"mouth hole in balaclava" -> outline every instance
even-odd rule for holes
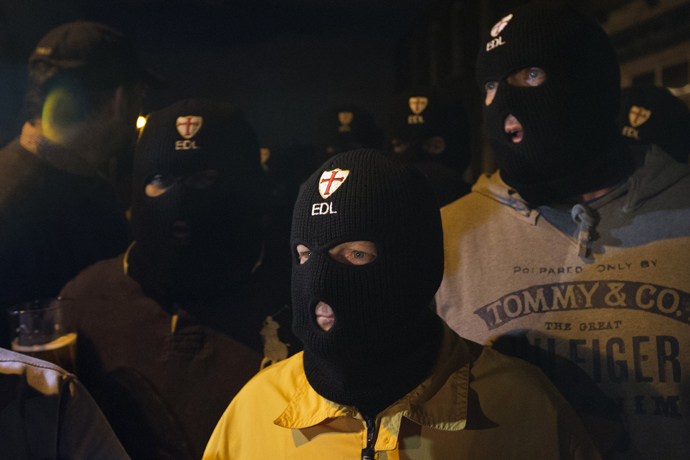
[[[504,128],[506,136],[509,141],[513,143],[519,143],[523,140],[524,136],[524,130],[522,125],[517,118],[513,114],[509,114],[506,118],[504,122]]]
[[[320,329],[327,333],[332,327],[335,323],[335,313],[330,305],[322,301],[319,301],[313,309],[314,313],[313,319]]]
[[[331,247],[328,251],[329,257],[339,264],[354,266],[368,265],[376,260],[378,254],[378,250],[374,242],[363,240],[358,240],[341,243]],[[313,321],[318,325],[320,329],[327,332],[332,328],[336,320],[336,316],[333,307],[322,300],[317,300],[315,304],[312,308],[313,315]],[[301,265],[309,262],[312,252],[307,246],[300,244],[296,246],[297,260]]]
[[[191,235],[192,229],[188,222],[181,220],[176,220],[171,226],[171,234],[173,238],[181,240],[188,239]]]

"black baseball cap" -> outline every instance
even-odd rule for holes
[[[139,60],[132,44],[118,29],[97,22],[77,21],[60,25],[49,32],[42,38],[29,58],[29,67],[38,62],[46,62],[59,71],[72,71],[97,77],[105,84],[116,85],[136,81],[142,81],[153,86],[163,86],[165,81],[145,68]]]

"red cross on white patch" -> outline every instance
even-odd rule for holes
[[[410,97],[408,102],[409,106],[413,113],[417,115],[421,113],[427,107],[428,103],[428,97]]]
[[[199,116],[182,116],[177,118],[176,126],[178,131],[180,135],[186,139],[189,139],[195,135],[199,130],[202,124],[203,119]]]
[[[491,30],[491,36],[496,37],[500,34],[503,29],[507,26],[509,21],[513,18],[513,14],[509,14],[509,15],[503,18],[497,23],[495,24]]]
[[[334,169],[332,170],[323,172],[318,185],[320,194],[324,198],[328,198],[342,185],[349,174],[349,170]]]
[[[642,107],[635,106],[633,105],[629,112],[629,120],[632,127],[636,127],[641,125],[647,121],[651,115],[651,111]]]

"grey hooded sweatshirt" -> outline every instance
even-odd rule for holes
[[[470,194],[442,208],[445,251],[445,275],[435,300],[438,313],[460,335],[540,365],[578,412],[606,459],[690,459],[690,167],[677,163],[655,146],[644,154],[644,163],[628,180],[597,200],[565,209],[531,208],[495,174],[479,178]]]

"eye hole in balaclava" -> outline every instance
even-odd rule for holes
[[[540,86],[546,81],[547,75],[546,71],[539,67],[526,67],[510,74],[505,78],[504,83],[514,87],[523,88],[534,88]],[[518,118],[509,113],[504,122],[504,127],[506,135],[511,143],[520,143],[524,136],[524,129]],[[501,82],[497,81],[490,81],[484,84],[485,105],[488,106],[492,103]]]
[[[375,243],[368,241],[351,241],[336,245],[328,250],[329,256],[338,262],[348,265],[364,265],[372,262],[376,259],[378,252]],[[301,244],[296,247],[297,255],[300,264],[306,263],[311,256],[312,250]]]
[[[542,69],[538,67],[527,67],[519,70],[509,75],[505,80],[506,83],[512,86],[519,87],[533,87],[540,86],[546,79],[546,72]],[[484,84],[485,103],[486,107],[490,105],[494,98],[499,85],[499,81],[489,81]]]
[[[218,175],[218,171],[214,169],[204,169],[186,176],[178,177],[168,174],[154,174],[147,182],[145,188],[146,195],[153,198],[161,195],[165,193],[176,183],[181,183],[190,188],[195,189],[206,189],[210,187],[216,182]]]
[[[368,241],[358,240],[360,241],[351,241],[342,243],[330,248],[327,252],[331,259],[344,265],[359,266],[370,264],[376,260],[378,253],[375,243]],[[324,301],[320,300],[314,310],[314,320],[322,330],[329,331],[335,323],[336,317],[332,307]],[[313,251],[301,243],[296,247],[297,259],[300,265],[308,263]]]

